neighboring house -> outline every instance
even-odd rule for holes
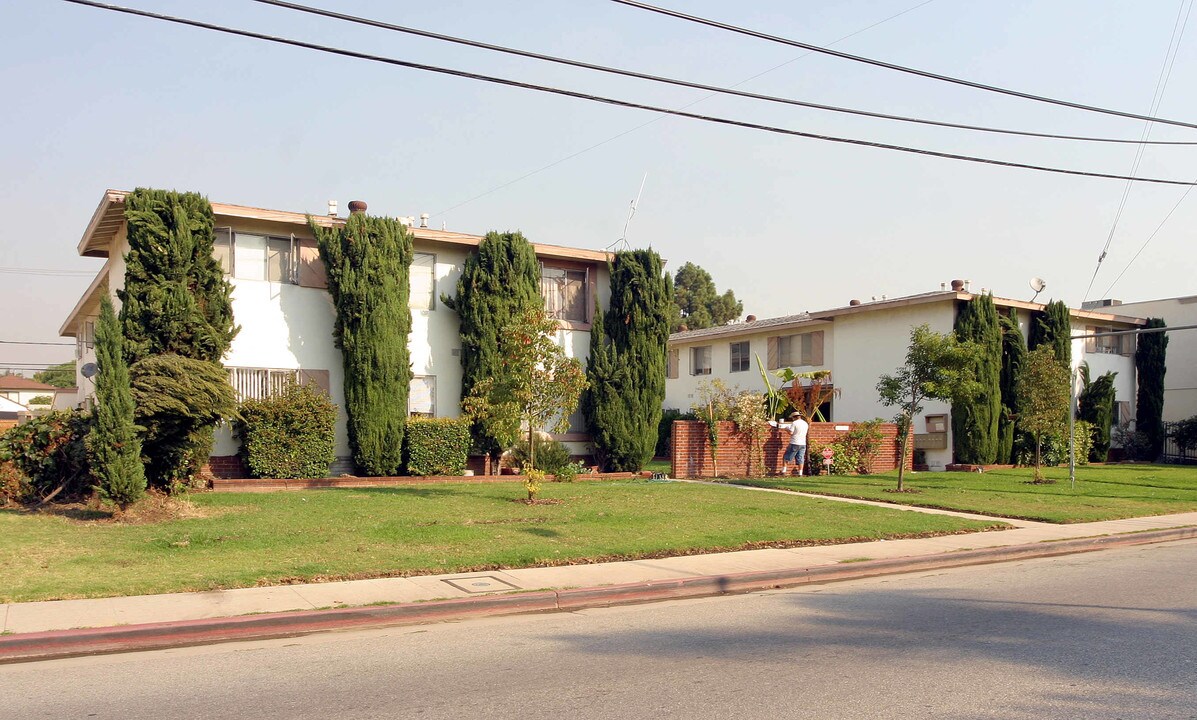
[[[1164,421],[1176,421],[1197,416],[1197,328],[1167,333],[1165,388],[1163,415]],[[1197,325],[1197,294],[1151,301],[1125,303],[1115,300],[1104,300],[1087,303],[1086,307],[1144,318],[1155,317],[1163,319],[1167,326],[1174,328]]]
[[[670,336],[665,407],[688,410],[700,396],[700,384],[718,378],[732,387],[760,392],[764,389],[756,357],[770,372],[789,367],[800,373],[828,369],[838,394],[831,403],[829,421],[845,422],[894,417],[896,408],[882,406],[875,386],[882,374],[891,374],[904,363],[911,328],[926,323],[934,332],[952,332],[958,309],[974,296],[961,288],[869,302],[853,301],[846,306],[776,318],[749,321],[712,328],[674,333]],[[1087,352],[1085,341],[1075,340],[1072,351],[1074,367],[1086,360],[1094,377],[1108,370],[1117,371],[1116,394],[1123,417],[1133,417],[1134,381],[1133,340]],[[915,447],[925,454],[925,463],[932,469],[942,469],[952,461],[951,403],[927,400],[923,414],[914,421]],[[1093,311],[1072,310],[1074,336],[1091,327],[1133,329],[1145,322],[1138,318]],[[994,297],[999,313],[1015,313],[1025,338],[1031,313],[1045,307],[1041,304]]]
[[[61,389],[55,386],[39,382],[17,375],[0,376],[0,396],[17,403],[30,410],[48,410],[52,408],[56,394]],[[34,402],[34,400],[44,399],[49,398],[48,402]]]
[[[25,406],[0,395],[0,434],[19,423],[22,419],[30,414],[29,410]]]
[[[78,388],[73,387],[69,388],[59,388],[55,395],[52,410],[70,410],[76,408],[79,402],[78,397]]]
[[[315,381],[339,407],[334,474],[353,471],[344,420],[342,355],[333,343],[334,308],[329,295],[323,266],[305,214],[212,202],[216,228],[216,253],[233,286],[233,318],[241,329],[223,360],[239,397],[261,397],[288,377]],[[413,322],[409,345],[414,376],[407,410],[414,416],[457,417],[461,387],[460,341],[457,315],[440,301],[440,294],[453,295],[465,259],[479,244],[481,236],[411,226],[415,255],[411,270],[411,307]],[[535,243],[542,266],[542,288],[547,307],[560,321],[559,341],[569,355],[585,362],[589,351],[589,333],[596,300],[605,308],[609,300],[608,253]],[[123,191],[106,191],[77,247],[81,256],[105,258],[105,264],[61,327],[60,334],[77,339],[77,368],[94,361],[94,328],[101,296],[108,294],[119,307],[115,292],[124,286],[127,243]],[[555,435],[577,454],[589,453],[589,438],[577,413],[567,434]],[[228,458],[236,454],[238,446],[227,427],[219,429],[212,457]],[[94,380],[77,373],[79,405],[94,402]],[[319,226],[332,227],[346,220],[333,214],[312,217]]]

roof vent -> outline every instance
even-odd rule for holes
[[[758,318],[754,315],[750,314],[750,315],[746,316],[745,321],[749,323],[755,322]]]
[[[336,217],[338,214],[338,204],[336,200],[329,200],[327,204],[328,208],[327,214],[331,217]]]
[[[348,206],[351,215],[363,213],[367,210],[367,205],[366,201],[354,200],[349,202]]]
[[[849,306],[857,306],[861,305],[861,301],[857,299],[853,299],[849,301]]]
[[[951,289],[956,292],[960,292],[964,290],[965,284],[964,280],[955,279],[951,281]]]
[[[420,228],[428,228],[428,220],[430,217],[430,213],[420,213]]]

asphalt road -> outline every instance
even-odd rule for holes
[[[516,617],[15,665],[0,667],[0,718],[154,718],[323,718],[520,719],[629,718],[1197,718],[1197,541],[841,583],[822,587],[548,615]]]

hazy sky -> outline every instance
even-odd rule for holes
[[[1007,297],[1030,299],[1029,278],[1040,275],[1049,287],[1040,297],[1080,304],[1117,212],[1125,182],[1043,174],[794,138],[676,118],[657,115],[333,56],[47,0],[0,0],[0,78],[7,95],[0,123],[0,196],[7,221],[0,230],[0,267],[97,272],[102,261],[76,257],[76,244],[105,189],[150,186],[199,191],[216,201],[323,214],[328,200],[366,199],[373,214],[432,215],[431,226],[466,232],[519,229],[533,241],[600,249],[618,240],[642,178],[648,178],[627,236],[632,246],[653,246],[674,269],[689,260],[704,266],[758,317],[840,306],[855,298],[923,292],[958,277]],[[845,0],[839,2],[659,0],[687,12],[818,44],[832,44],[844,51],[1038,94],[1147,114],[1178,19],[1192,0],[1081,1]],[[742,85],[745,90],[891,113],[1058,133],[1139,139],[1145,123],[1057,108],[900,74],[702,27],[600,0],[467,0],[415,1],[310,0],[310,4],[454,35],[716,85],[730,86],[791,61]],[[604,76],[309,16],[244,0],[126,0],[137,7],[368,52],[671,107],[687,105],[706,93]],[[1137,147],[1012,138],[900,124],[716,96],[689,110],[808,131],[1044,165],[1127,174]],[[1109,294],[1127,301],[1197,293],[1196,193],[1184,201]],[[0,340],[52,341],[91,277],[0,273]],[[1089,299],[1101,297],[1186,190],[1139,183],[1133,187]],[[1187,26],[1157,116],[1197,122],[1197,18]],[[1147,148],[1138,172],[1145,176],[1197,180],[1197,147]],[[71,347],[0,345],[0,364],[69,359]],[[1156,125],[1152,139],[1197,140],[1197,130]]]

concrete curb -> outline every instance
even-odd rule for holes
[[[402,604],[277,613],[223,618],[19,634],[0,636],[0,664],[13,663],[241,641],[295,637],[323,631],[365,629],[452,621],[492,616],[565,611],[786,588],[904,573],[1046,557],[1197,538],[1197,526],[954,552],[904,558],[836,564],[826,566],[693,577],[576,589],[552,590]]]

